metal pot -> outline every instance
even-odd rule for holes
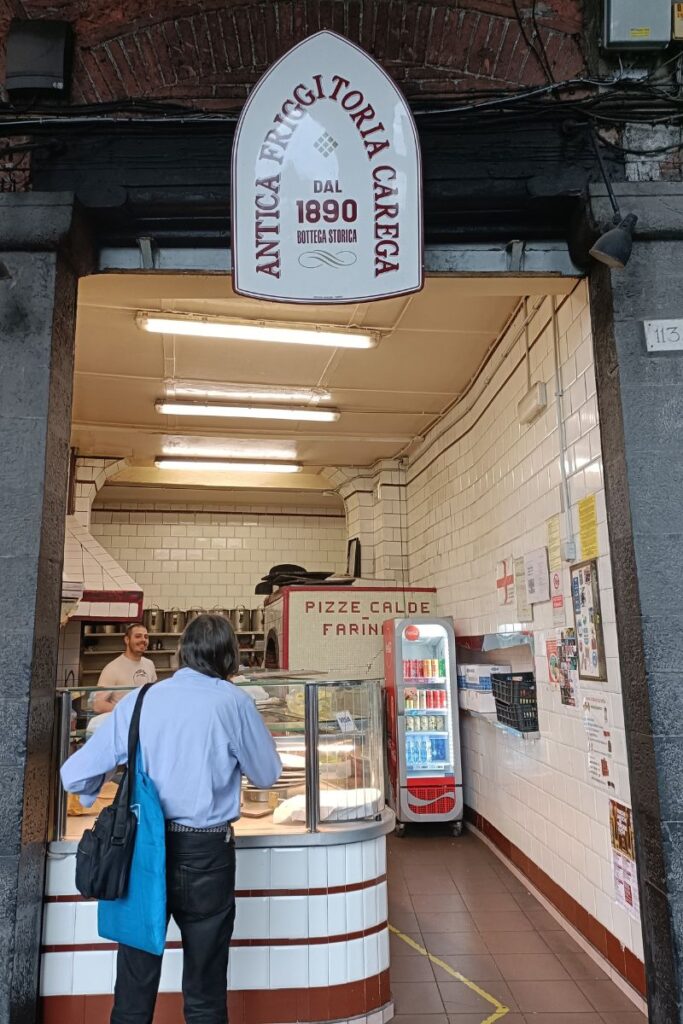
[[[206,614],[206,610],[202,608],[194,607],[187,610],[186,615],[186,624],[188,624],[200,615]]]
[[[264,630],[264,623],[265,611],[262,606],[251,611],[251,630],[255,632],[262,633]]]
[[[144,610],[143,615],[143,623],[149,633],[158,633],[164,631],[164,611],[155,605]]]
[[[95,625],[92,623],[85,623],[83,627],[83,635],[91,635],[95,634]]]
[[[228,621],[232,622],[232,618],[233,612],[228,609],[215,607],[210,610],[210,614],[215,615],[219,615],[225,617]]]
[[[186,613],[179,609],[175,608],[165,612],[164,619],[164,632],[168,633],[179,634],[183,632],[186,622]]]
[[[94,627],[94,632],[99,635],[114,635],[119,632],[119,628],[117,624],[111,623],[97,623]]]
[[[243,633],[247,633],[251,631],[251,610],[242,606],[234,611],[234,620],[232,620],[233,628],[238,632]]]

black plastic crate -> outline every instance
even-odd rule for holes
[[[499,722],[521,732],[538,732],[538,710],[536,704],[531,705],[509,704],[496,700],[497,717]]]
[[[536,684],[534,674],[530,672],[523,672],[519,673],[492,673],[492,688],[494,696],[497,700],[509,705],[536,705],[537,699]]]

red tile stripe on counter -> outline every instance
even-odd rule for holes
[[[297,896],[308,896],[331,895],[357,891],[373,887],[382,884],[387,881],[386,873],[373,879],[361,882],[327,887],[303,889],[244,889],[235,891],[235,898]],[[84,897],[77,894],[71,895],[46,895],[43,903],[85,902]]]
[[[291,938],[270,937],[259,939],[234,939],[230,942],[231,947],[307,946],[347,942],[377,934],[387,928],[388,923],[386,920],[366,929],[342,934],[311,937]],[[46,945],[41,947],[41,953],[48,953],[92,951],[109,951],[117,949],[117,943],[87,943],[83,944],[64,944]],[[182,941],[168,941],[164,949],[182,949]]]
[[[373,1013],[390,1002],[389,969],[370,979],[317,989],[313,988],[230,991],[227,998],[231,1024],[294,1024],[298,1022],[320,1022],[352,1018]],[[114,999],[112,995],[45,996],[42,1000],[42,1024],[108,1024]],[[154,1024],[183,1024],[182,994],[178,993],[159,993],[154,1016]]]

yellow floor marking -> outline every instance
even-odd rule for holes
[[[433,955],[411,938],[389,924],[389,930],[405,943],[445,971],[491,1004],[495,1008],[494,1013],[487,1017],[481,1024],[495,1024],[511,1011],[490,994],[439,958]]]

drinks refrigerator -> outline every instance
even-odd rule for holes
[[[448,619],[420,617],[390,619],[383,623],[387,744],[387,768],[390,802],[396,814],[398,834],[403,834],[407,822],[450,822],[453,833],[458,835],[462,832],[463,800],[454,632],[452,624]]]

